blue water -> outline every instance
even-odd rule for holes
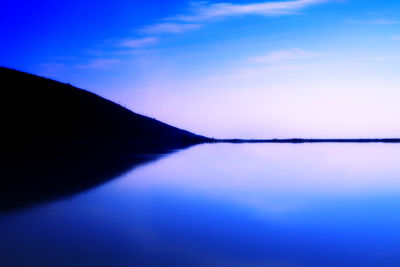
[[[66,199],[40,205],[29,209],[0,216],[0,266],[285,266],[400,266],[400,144],[215,144],[197,146],[166,156],[159,160],[141,166],[109,182],[85,192]]]

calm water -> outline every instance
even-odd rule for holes
[[[107,183],[75,196],[11,214],[0,215],[0,266],[400,266],[400,145],[390,144],[219,144],[196,146],[164,157],[159,160],[141,166]]]

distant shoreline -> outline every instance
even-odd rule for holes
[[[400,138],[393,138],[359,139],[311,139],[293,138],[291,139],[211,139],[206,143],[291,143],[295,144],[308,143],[400,143]]]

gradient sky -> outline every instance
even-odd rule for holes
[[[322,0],[254,1],[236,0],[226,1],[138,0],[94,1],[75,0],[65,1],[41,0],[32,1],[0,0],[0,65],[48,77],[86,89],[117,102],[135,111],[191,131],[213,137],[270,138],[311,137],[400,137],[400,1],[388,0]]]

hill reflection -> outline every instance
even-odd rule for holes
[[[106,182],[142,165],[158,160],[174,152],[170,150],[141,152],[131,152],[90,150],[78,151],[76,149],[64,150],[60,151],[33,152],[18,154],[6,155],[1,155],[0,168],[0,214],[28,208],[46,202],[69,197],[73,195],[87,190]]]

